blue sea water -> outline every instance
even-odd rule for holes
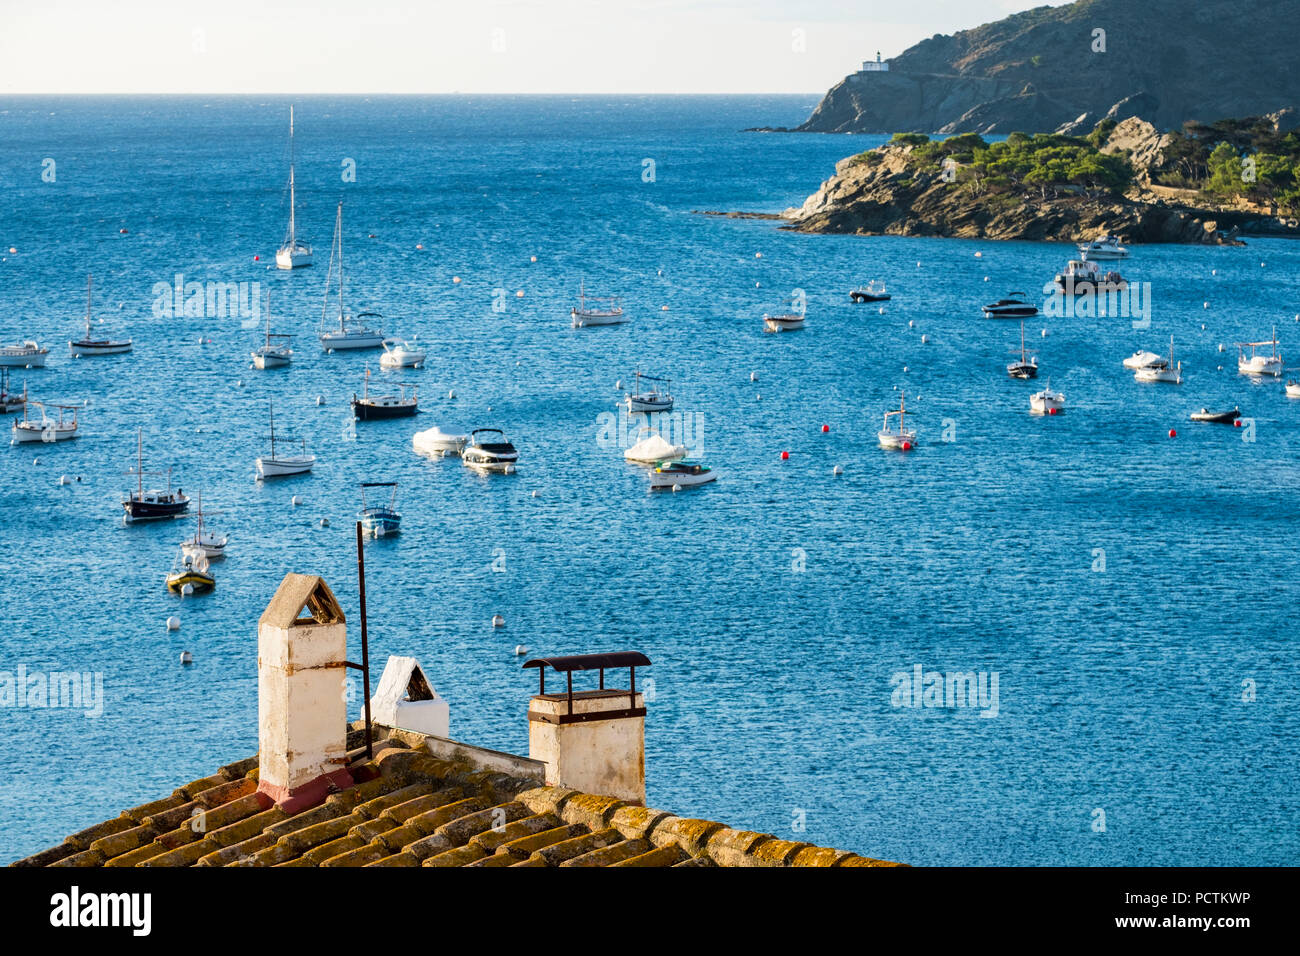
[[[404,532],[366,547],[371,657],[414,654],[452,706],[452,736],[491,748],[527,752],[526,703],[536,684],[514,646],[544,655],[638,648],[654,661],[647,727],[648,802],[655,807],[912,864],[1286,864],[1297,860],[1297,670],[1291,621],[1300,591],[1294,500],[1300,403],[1235,373],[1233,342],[1280,333],[1285,356],[1300,350],[1300,246],[1274,239],[1238,248],[1139,247],[1122,270],[1152,288],[1151,329],[1135,332],[1127,318],[1037,319],[1027,326],[1031,349],[1069,407],[1056,419],[1028,415],[1030,385],[1004,375],[1019,326],[982,319],[977,306],[1015,288],[1035,293],[1072,251],[1053,244],[792,235],[771,222],[695,216],[694,209],[774,211],[802,202],[843,158],[879,138],[742,134],[744,126],[798,122],[815,97],[563,97],[301,98],[296,101],[300,233],[317,247],[317,267],[287,275],[268,268],[285,227],[286,99],[208,98],[0,99],[0,341],[36,337],[52,348],[48,369],[13,372],[36,398],[87,403],[75,443],[8,448],[0,458],[0,670],[102,672],[105,711],[0,707],[0,860],[16,859],[257,749],[256,618],[286,570],[323,574],[357,622],[353,519],[361,480],[398,480]],[[678,494],[651,494],[601,428],[636,369],[669,374],[717,483]],[[232,537],[213,595],[177,599],[162,584],[191,521],[124,527],[120,511],[141,428],[148,468],[167,468]],[[342,199],[349,301],[384,313],[384,329],[428,344],[427,368],[379,374],[375,354],[322,354],[316,342],[335,205]],[[299,335],[291,368],[260,373],[248,365],[259,335],[231,317],[157,317],[155,284],[254,281],[272,290],[273,327]],[[486,477],[412,453],[412,432],[431,427],[501,426],[522,451],[517,475]],[[998,674],[997,713],[895,706],[897,678],[922,671]],[[379,379],[419,383],[420,417],[347,427],[347,402],[369,365]],[[305,439],[320,461],[311,477],[255,483],[272,398],[282,427]],[[135,338],[132,355],[72,361],[65,342],[80,333],[88,271],[103,334]],[[566,315],[580,283],[622,296],[632,321],[624,327],[573,331]],[[1163,351],[1173,334],[1186,384],[1142,387],[1119,363],[1138,347]],[[921,440],[911,455],[879,451],[874,434],[903,389]],[[807,329],[764,335],[760,317],[798,291],[807,295]],[[1186,416],[1202,406],[1240,406],[1254,429],[1191,424]],[[884,278],[895,297],[884,309],[849,304],[849,286]]]

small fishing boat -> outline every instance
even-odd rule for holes
[[[362,500],[362,507],[358,513],[358,519],[361,523],[364,532],[376,537],[380,537],[400,532],[401,515],[395,510],[395,499],[398,487],[396,482],[361,482]],[[377,488],[390,489],[390,500],[387,506],[369,505],[366,500],[366,489]]]
[[[573,328],[622,324],[626,319],[620,298],[616,296],[596,297],[586,297],[585,292],[585,279],[580,284],[580,294],[579,305],[571,309],[571,322]]]
[[[1024,292],[1010,292],[1008,296],[994,303],[981,307],[986,318],[1026,318],[1035,316],[1039,314],[1039,308],[1028,301]]]
[[[1088,242],[1079,243],[1077,247],[1082,256],[1089,260],[1098,261],[1120,260],[1128,257],[1128,250],[1121,245],[1118,235],[1109,235],[1102,238]]]
[[[1125,290],[1128,284],[1117,271],[1108,271],[1103,273],[1097,263],[1086,258],[1079,260],[1069,260],[1065,272],[1055,275],[1054,283],[1060,291],[1068,295],[1094,294]]]
[[[384,340],[383,345],[385,352],[380,358],[381,367],[388,368],[421,367],[426,359],[426,351],[415,344],[413,340],[407,341],[389,338]]]
[[[1046,415],[1056,415],[1064,411],[1065,405],[1065,397],[1063,393],[1050,389],[1050,378],[1047,385],[1043,390],[1033,394],[1030,398],[1031,414]]]
[[[36,341],[28,340],[18,345],[0,346],[0,366],[34,368],[44,368],[49,349],[40,346]]]
[[[671,444],[657,432],[643,428],[647,435],[624,452],[625,460],[635,464],[650,465],[687,458],[688,452],[685,446]]]
[[[887,411],[884,415],[882,428],[878,433],[878,440],[880,447],[890,450],[910,451],[916,446],[917,438],[917,433],[915,429],[906,427],[905,418],[905,395],[900,393],[900,408],[896,411]],[[890,420],[897,416],[896,423]]]
[[[219,534],[204,530],[204,518],[221,512],[203,512],[201,494],[196,495],[197,507],[195,514],[197,525],[195,534],[185,539],[180,546],[183,554],[193,559],[203,558],[209,561],[224,559],[229,535]]]
[[[276,264],[278,269],[289,270],[312,265],[312,250],[310,246],[299,239],[296,234],[296,218],[295,214],[296,202],[294,151],[294,107],[290,105],[290,153],[289,176],[289,218],[286,236],[276,254]]]
[[[412,439],[413,447],[417,453],[434,458],[439,458],[451,455],[460,456],[469,440],[469,435],[459,434],[449,434],[435,426],[429,429],[415,433]]]
[[[1266,341],[1237,343],[1239,351],[1238,367],[1240,374],[1280,376],[1283,371],[1283,361],[1278,351],[1278,338],[1274,327],[1272,338]],[[1271,350],[1265,353],[1259,350],[1267,346]]]
[[[29,400],[24,403],[23,408],[24,414],[22,419],[13,421],[12,443],[31,443],[38,442],[49,443],[77,438],[78,426],[77,415],[80,406],[67,405],[39,402]],[[40,418],[35,420],[30,417],[32,408],[39,410]],[[57,417],[50,417],[49,410],[57,410]]]
[[[23,408],[27,402],[27,391],[25,383],[21,394],[10,392],[10,384],[9,371],[7,367],[0,367],[0,413],[14,412]]]
[[[887,293],[885,283],[879,280],[872,280],[865,285],[850,291],[849,295],[852,302],[857,303],[867,303],[889,301],[892,297]]]
[[[1123,360],[1123,367],[1133,370],[1151,367],[1159,367],[1165,364],[1164,358],[1158,354],[1147,350],[1140,350]]]
[[[1189,416],[1191,420],[1197,422],[1231,424],[1241,417],[1238,406],[1229,411],[1216,412],[1204,407],[1197,412],[1194,412]]]
[[[363,312],[354,317],[350,316],[344,305],[343,255],[342,246],[342,202],[337,209],[335,228],[327,277],[319,338],[323,349],[330,351],[378,348],[383,345],[385,337],[380,329],[371,327],[366,320],[383,318],[377,312]],[[330,288],[336,259],[338,264],[338,300],[337,328],[326,328],[326,317],[329,311]]]
[[[649,413],[670,411],[673,407],[674,400],[669,390],[671,380],[643,374],[636,371],[635,376],[636,380],[633,392],[626,395],[626,403],[630,413],[642,412]],[[663,384],[654,384],[645,392],[641,391],[640,383],[642,379],[650,382]]]
[[[153,520],[175,519],[188,511],[190,500],[179,487],[174,492],[171,487],[171,467],[164,472],[150,472],[151,476],[165,474],[168,480],[167,490],[145,490],[143,483],[145,472],[142,467],[142,429],[138,429],[137,442],[137,469],[128,473],[137,476],[137,491],[128,494],[127,499],[122,502],[125,514],[123,519],[128,523]]]
[[[191,593],[198,594],[212,591],[216,583],[214,576],[210,573],[208,560],[203,554],[191,555],[181,551],[172,571],[165,578],[167,588],[174,593],[185,594]]]
[[[461,455],[463,464],[476,470],[508,473],[513,470],[519,456],[516,447],[507,440],[503,431],[493,428],[482,428],[471,431],[470,442],[464,448]],[[495,441],[492,436],[500,436]]]
[[[786,331],[798,330],[804,328],[805,318],[805,313],[792,311],[788,313],[774,314],[763,314],[764,329],[769,332],[779,333]]]
[[[70,341],[69,344],[72,356],[77,357],[126,353],[132,351],[132,341],[128,339],[124,341],[96,340],[91,338],[93,321],[91,308],[92,296],[92,276],[88,275],[87,290],[87,305],[85,319],[85,336],[84,340]]]
[[[649,472],[650,489],[659,489],[694,486],[711,482],[716,479],[716,475],[711,468],[701,462],[688,459],[679,459],[659,462]]]
[[[359,420],[375,420],[414,416],[418,411],[418,390],[414,385],[395,383],[399,393],[374,396],[369,395],[368,386],[370,379],[370,370],[366,369],[362,397],[354,395],[350,403],[354,417]]]
[[[1019,352],[1020,357],[1018,361],[1013,362],[1007,365],[1007,371],[1010,377],[1024,380],[1036,378],[1038,371],[1035,357],[1028,356],[1025,345],[1024,332],[1024,324],[1023,319],[1020,324],[1021,340],[1021,346]]]
[[[273,402],[270,407],[270,454],[256,459],[256,474],[258,479],[289,476],[307,473],[311,471],[316,461],[316,457],[307,453],[305,449],[305,439],[300,440],[300,454],[285,454],[277,449],[277,443],[282,447],[287,443],[284,439],[277,439],[274,423]]]
[[[266,309],[267,317],[264,344],[251,353],[254,365],[257,369],[267,369],[287,366],[291,363],[293,354],[291,346],[293,335],[289,334],[275,333],[270,332],[271,313],[270,306],[270,289],[266,295]]]
[[[1145,366],[1136,370],[1135,375],[1136,381],[1148,383],[1159,383],[1182,384],[1181,371],[1181,362],[1175,363],[1173,349],[1173,339],[1171,335],[1169,358],[1158,363]]]

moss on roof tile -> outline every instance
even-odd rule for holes
[[[703,856],[705,846],[713,833],[724,828],[724,824],[705,820],[672,816],[659,823],[650,835],[651,842],[657,846],[676,845],[694,857]]]
[[[148,816],[178,807],[189,801],[184,797],[173,794],[158,800],[152,801],[130,809],[122,811],[121,819],[130,821],[126,826],[140,825]]]
[[[105,836],[93,842],[90,846],[89,850],[100,852],[106,860],[140,847],[153,841],[157,834],[156,830],[148,826],[139,826]]]
[[[626,805],[624,801],[612,797],[581,793],[570,797],[561,809],[560,815],[566,822],[584,825],[593,830],[598,830],[607,827],[615,812],[620,808]]]
[[[610,866],[629,867],[665,867],[674,865],[690,858],[688,854],[675,845],[651,848],[641,855],[622,860],[609,864]]]
[[[647,839],[624,839],[565,860],[560,865],[566,867],[604,867],[643,855],[653,848]]]
[[[429,857],[423,860],[421,865],[425,867],[459,867],[485,856],[484,851],[479,847],[472,844],[466,844]]]

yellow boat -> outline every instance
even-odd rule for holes
[[[192,587],[192,593],[205,593],[214,589],[216,582],[214,577],[208,573],[208,561],[202,554],[193,559],[186,554],[178,570],[173,570],[166,578],[166,584],[169,590],[176,593],[183,593],[187,584]]]

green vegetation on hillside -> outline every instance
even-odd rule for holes
[[[1209,200],[1232,201],[1238,197],[1292,211],[1300,210],[1300,131],[1278,133],[1266,117],[1221,120],[1212,124],[1190,122],[1171,136],[1171,141],[1164,151],[1164,162],[1152,177],[1157,184],[1198,190]]]

